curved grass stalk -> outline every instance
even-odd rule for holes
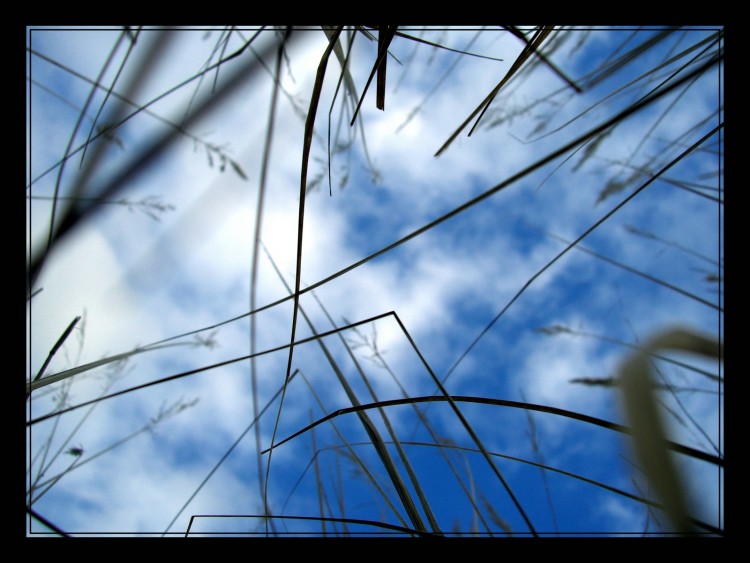
[[[568,410],[550,406],[484,397],[461,396],[455,395],[449,398],[454,402],[464,402],[532,410],[569,418],[625,434],[632,434],[633,430],[626,426]],[[417,403],[449,402],[449,399],[443,396],[422,396],[405,399],[388,400],[377,403],[339,409],[290,435],[272,446],[276,448],[308,431],[312,428],[337,417],[358,411]],[[724,467],[725,463],[723,459],[708,453],[664,439],[664,447],[681,454],[710,463],[719,467]]]
[[[647,354],[650,358],[657,359],[703,376],[717,383],[723,383],[723,379],[716,375],[707,371],[658,353],[654,349],[650,349],[640,345],[630,343],[617,339],[594,333],[572,329],[561,325],[555,325],[553,326],[540,328],[535,330],[548,335],[567,334],[574,336],[581,336],[587,338],[595,339],[617,345]]]
[[[624,410],[631,424],[634,448],[649,482],[661,499],[675,532],[682,534],[692,534],[693,527],[689,517],[689,504],[681,477],[665,446],[665,431],[657,405],[654,400],[647,353],[638,352],[627,359],[622,365],[620,371],[620,386]],[[723,360],[723,344],[693,332],[683,329],[672,329],[654,336],[645,346],[646,350],[667,349],[674,349]]]
[[[285,378],[285,382],[289,380],[292,363],[299,306],[303,240],[307,174],[315,119],[323,85],[328,60],[338,37],[344,28],[340,26],[332,35],[319,63],[309,109],[305,125],[301,171],[298,218],[295,285],[294,302],[288,359]],[[284,402],[286,383],[281,398],[272,435],[271,441],[273,445],[278,427]],[[263,497],[264,506],[267,506],[267,490],[272,458],[269,454],[266,466],[265,482]],[[266,531],[268,525],[266,520]]]

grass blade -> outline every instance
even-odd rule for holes
[[[258,258],[260,247],[267,175],[273,137],[280,78],[281,67],[286,43],[290,31],[287,27],[283,38],[278,47],[269,114],[260,178],[256,208],[255,227],[253,239],[253,251],[251,265],[249,306],[251,310],[255,308],[257,287],[258,267]],[[261,453],[261,430],[259,416],[259,398],[256,359],[255,355],[256,351],[257,317],[253,316],[250,319],[250,359],[253,418],[258,421],[255,425],[256,459],[258,477],[259,491],[264,501],[264,512],[267,513],[269,509],[266,503],[265,486],[263,475],[263,463]]]
[[[626,426],[611,422],[587,415],[550,406],[491,398],[453,395],[450,400],[457,403],[462,402],[482,404],[532,410],[569,418],[625,434],[632,434],[632,429]],[[313,425],[301,429],[273,446],[276,448],[306,432],[312,428],[339,416],[364,410],[416,403],[450,402],[446,396],[423,396],[406,399],[387,400],[374,404],[364,404],[357,407],[350,407],[337,410],[316,421]],[[710,463],[719,467],[725,467],[724,459],[674,442],[665,439],[664,443],[666,448],[681,454]]]
[[[331,52],[343,28],[339,27],[334,33],[320,61],[317,73],[305,126],[300,185],[298,220],[296,263],[296,272],[293,313],[289,351],[285,380],[288,381],[290,377],[299,304],[302,257],[302,249],[308,164],[313,134],[315,118],[324,80],[327,63]],[[285,395],[285,390],[282,394],[272,436],[271,444],[273,445],[278,427]],[[267,506],[267,493],[271,462],[270,454],[267,462],[263,497],[265,506]]]
[[[387,63],[387,50],[396,32],[397,26],[380,26],[378,36],[378,56],[383,59],[377,68],[376,103],[377,109],[384,110],[385,106],[386,75]]]
[[[567,76],[540,51],[535,49],[534,52],[539,59],[574,90],[578,93],[582,93],[583,89]],[[512,33],[516,37],[522,40],[526,45],[531,47],[531,43],[521,31],[515,26],[501,26],[505,29]]]
[[[151,346],[140,348],[127,352],[111,356],[54,374],[40,379],[38,375],[33,382],[27,384],[26,389],[27,395],[33,391],[54,383],[65,380],[71,377],[102,366],[123,360],[135,355],[168,347],[188,345],[196,345],[193,343],[172,343],[163,345]],[[70,333],[66,331],[65,338]],[[73,328],[73,323],[71,323],[70,330]],[[74,323],[80,318],[78,316]]]
[[[660,415],[652,394],[652,386],[647,354],[639,352],[626,360],[620,368],[620,385],[624,409],[632,427],[633,442],[636,453],[651,485],[661,499],[675,531],[682,534],[690,534],[693,530],[689,517],[689,507],[681,477],[664,445],[665,441],[665,431]],[[674,329],[660,334],[651,339],[645,347],[650,350],[655,349],[677,349],[723,360],[723,344],[683,329]]]
[[[76,316],[53,346],[39,371],[32,382],[37,382],[42,376],[55,354],[67,339],[77,323],[81,320],[81,316]],[[27,400],[31,393],[31,388],[27,386]]]
[[[47,245],[46,249],[49,250],[52,245],[55,235],[55,225],[57,206],[57,200],[64,170],[64,163],[59,168],[54,190],[53,201],[50,219],[50,224]],[[63,157],[63,162],[69,157],[75,137],[81,125],[96,91],[96,87],[93,87],[90,92],[71,134]],[[97,85],[100,82],[107,70],[120,44],[126,35],[124,31],[119,37],[109,54],[102,68],[96,81]]]
[[[477,121],[469,134],[471,134],[486,110],[501,88],[506,84],[525,62],[531,54],[541,43],[553,29],[548,27],[539,31],[535,37],[523,50],[504,77],[457,129],[454,132],[435,154],[436,157],[446,150],[455,139],[474,117],[479,114]]]
[[[388,53],[387,48],[393,38],[393,34],[390,34],[390,29],[384,33],[383,42],[378,44],[378,55],[372,69],[355,110],[355,111],[349,126],[353,126],[355,122],[364,99],[370,84],[376,73],[383,64],[384,66]],[[384,109],[384,106],[380,108],[380,99],[377,104],[378,109]],[[384,97],[382,101],[384,105]],[[395,34],[395,27],[393,31]]]

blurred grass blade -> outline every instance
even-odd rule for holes
[[[183,135],[215,151],[221,151],[220,147],[213,146],[203,139],[193,134],[187,130],[185,124],[179,124],[164,118],[148,108],[195,80],[200,79],[207,73],[214,69],[218,69],[222,65],[238,56],[248,48],[252,49],[249,44],[260,34],[259,30],[253,37],[244,44],[242,48],[230,55],[171,88],[144,104],[140,104],[121,94],[113,91],[110,95],[136,109],[114,124],[106,131],[110,132],[142,112],[147,114],[174,129]],[[99,89],[104,89],[103,86],[71,68],[50,57],[31,48],[27,48],[28,53],[53,65],[87,83]],[[69,156],[57,162],[33,178],[27,186],[27,189],[64,163],[70,158],[84,149],[85,143],[70,152]],[[103,130],[92,137],[90,141],[94,141],[105,134]],[[259,57],[259,62],[262,67],[265,63]]]
[[[318,450],[314,430],[311,430],[311,441],[312,451],[315,452],[314,461],[314,471],[317,495],[318,499],[318,507],[321,519],[325,517],[324,502],[325,491],[323,485],[321,477],[317,454]],[[327,536],[326,522],[321,520],[321,532],[323,537]],[[311,422],[313,419],[313,413],[311,408],[309,412]]]
[[[266,129],[266,136],[261,167],[253,239],[253,249],[251,261],[249,304],[251,310],[255,308],[256,301],[260,240],[262,228],[267,180],[276,116],[278,95],[280,84],[280,76],[285,48],[291,29],[285,28],[283,37],[279,44],[276,56],[276,64],[273,76],[273,86],[268,114],[268,121]],[[256,457],[259,491],[264,498],[263,461],[260,454],[261,446],[261,426],[259,416],[259,402],[258,379],[255,353],[257,344],[257,317],[253,315],[250,319],[250,363],[253,417],[257,422],[255,426]],[[268,506],[264,504],[264,512],[268,514]]]
[[[528,428],[527,432],[532,450],[540,466],[545,465],[544,455],[540,446],[540,441],[539,434],[534,417],[531,410],[525,410]],[[552,495],[550,490],[546,471],[540,467],[540,471],[542,479],[543,485],[549,508],[549,513],[552,519],[555,531],[559,536],[559,529],[556,512],[552,499]],[[524,392],[520,390],[521,397],[523,402],[527,402]]]
[[[647,353],[639,351],[624,362],[620,370],[620,385],[623,408],[632,428],[633,444],[640,463],[651,485],[662,502],[675,532],[688,534],[694,531],[689,519],[690,505],[683,479],[664,445],[666,441],[666,431],[654,395]],[[717,341],[683,328],[678,328],[665,331],[652,338],[644,348],[648,351],[663,349],[678,350],[723,360],[723,344]]]
[[[139,175],[182,134],[177,130],[170,130],[152,142],[118,173],[113,174],[98,194],[98,198],[111,199],[129,182]],[[259,64],[256,60],[249,60],[232,74],[218,92],[205,100],[191,115],[185,125],[193,123],[213,110],[252,75]],[[76,227],[89,217],[95,204],[87,206],[77,206],[68,210],[61,220],[54,240],[55,244],[60,242]],[[32,260],[28,269],[31,288],[32,288],[51,249],[48,247],[41,255]],[[95,165],[97,155],[91,158],[82,178],[74,192],[74,196],[79,196],[75,192],[79,191]],[[224,62],[239,55],[248,46],[246,45],[241,50],[228,57]],[[134,114],[121,119],[122,123]]]
[[[103,111],[106,104],[110,97],[121,74],[128,60],[137,41],[137,37],[141,31],[141,27],[139,27],[134,37],[130,37],[131,41],[126,54],[110,86],[107,90],[105,97],[102,102],[96,115],[93,120],[87,139],[83,146],[83,151],[81,157],[80,166],[83,166],[83,164],[87,148],[90,143],[100,116]],[[101,130],[106,133],[109,129],[109,125],[105,125]],[[129,34],[128,30],[125,31]]]
[[[73,144],[80,127],[97,90],[96,84],[91,89],[70,135],[57,176],[54,189],[53,200],[50,216],[50,224],[46,249],[45,254],[52,247],[55,236],[55,229],[58,199],[64,170],[64,163],[70,155]],[[99,75],[96,80],[97,86],[104,76],[120,44],[127,34],[123,31],[112,48],[100,71]],[[80,187],[80,183],[78,188],[74,190],[74,195],[81,195],[76,193]]]
[[[345,56],[337,38],[334,49],[336,54],[342,68],[331,103],[328,114],[327,141],[329,197],[332,196],[332,165],[331,142],[331,122],[333,109],[342,83],[344,84],[346,89],[349,93],[349,98],[344,94],[341,106],[341,116],[348,108],[347,101],[357,99],[356,89],[350,72],[348,63],[356,34],[352,33],[346,55]],[[364,138],[364,132],[362,132],[363,146],[368,161],[369,163],[369,156]],[[324,30],[330,41],[332,34],[332,29],[324,26]],[[336,138],[338,147],[338,137],[343,119],[340,118]],[[360,119],[360,130],[364,129]],[[350,138],[349,144],[354,140]]]
[[[41,292],[45,288],[41,287],[28,294],[26,301],[30,301],[30,300]],[[28,292],[28,286],[27,288],[27,294]]]

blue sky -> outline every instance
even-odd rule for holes
[[[402,33],[485,57],[462,55],[396,36],[390,47],[384,112],[376,108],[374,79],[351,128],[353,98],[342,111],[343,90],[334,97],[341,66],[333,54],[327,67],[312,140],[303,232],[301,289],[320,284],[300,296],[296,340],[378,317],[321,341],[360,403],[432,396],[438,391],[430,370],[452,395],[534,403],[627,425],[618,388],[586,385],[570,380],[614,378],[635,347],[676,326],[718,340],[723,333],[723,213],[723,138],[717,133],[629,200],[625,198],[723,121],[721,65],[711,67],[617,124],[585,146],[507,181],[625,109],[664,81],[679,80],[718,52],[714,29],[556,29],[542,46],[556,70],[532,58],[501,90],[470,137],[468,126],[438,158],[435,153],[508,71],[524,47],[520,39],[500,29],[411,28]],[[123,394],[28,425],[27,468],[34,510],[71,535],[182,535],[192,522],[191,533],[265,533],[255,431],[262,450],[352,402],[317,340],[295,346],[282,406],[275,396],[287,375],[288,347],[257,357],[255,386],[251,374],[251,277],[255,227],[279,33],[266,30],[251,44],[264,65],[249,51],[167,95],[97,141],[68,160],[59,179],[59,197],[98,197],[111,179],[243,70],[246,80],[198,119],[189,120],[175,140],[51,248],[27,304],[27,382],[35,377],[53,345],[75,317],[82,317],[46,369],[43,377],[137,349],[141,352],[33,391],[26,421],[49,414],[61,400],[69,407],[180,373],[223,365]],[[385,411],[442,533],[490,535],[539,535],[658,534],[665,515],[610,489],[517,460],[536,462],[643,498],[651,493],[625,435],[569,418],[503,406],[460,402],[457,406],[493,459],[504,485],[446,402],[390,406]],[[367,520],[414,528],[356,414],[348,413],[313,428],[260,458],[271,514]],[[45,252],[60,160],[93,86],[114,46],[123,28],[29,28],[27,35],[27,257]],[[304,119],[327,38],[321,28],[293,31],[283,61],[263,201],[255,308],[285,299],[294,288]],[[122,97],[144,105],[242,46],[258,28],[186,28],[169,34],[143,28],[117,80],[131,40],[123,36],[76,132],[73,149],[84,144],[110,84],[116,83],[96,124],[133,110]],[[723,457],[723,384],[661,358],[652,364],[655,378],[673,389],[658,391],[670,440],[715,456]],[[675,455],[696,519],[723,529],[723,472],[714,463]],[[289,299],[255,314],[255,351],[289,345],[294,305]],[[273,525],[279,534],[390,533],[372,526],[277,518]],[[358,33],[351,54],[351,80],[360,96],[377,54],[377,44]],[[723,378],[717,359],[659,350],[660,354]],[[389,452],[427,524],[429,518],[392,443]],[[556,255],[617,207],[615,212],[541,274]],[[380,412],[366,411],[386,442],[392,438]],[[612,62],[658,37],[649,49],[620,67]],[[327,174],[329,130],[333,150],[330,194]],[[35,535],[50,531],[31,519],[26,530]],[[464,205],[504,183],[508,185],[462,209]],[[254,409],[269,405],[254,427]],[[60,199],[56,224],[70,200]],[[577,94],[561,74],[583,87]],[[611,74],[590,74],[608,63]]]

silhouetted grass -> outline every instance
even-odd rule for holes
[[[189,59],[189,75],[164,86],[161,68],[186,64],[172,47],[182,33],[211,35],[216,29],[113,28],[114,43],[95,80],[59,54],[28,39],[30,122],[45,95],[76,114],[61,143],[52,132],[36,143],[55,152],[52,166],[33,165],[38,150],[30,139],[27,184],[27,518],[27,534],[96,535],[80,527],[82,511],[61,519],[57,503],[75,497],[100,509],[95,493],[79,484],[114,482],[127,464],[160,477],[169,500],[156,501],[165,528],[120,531],[132,535],[358,536],[501,536],[596,535],[582,511],[601,516],[611,505],[646,524],[610,533],[723,535],[723,102],[721,80],[713,98],[703,92],[723,67],[723,29],[647,28],[596,36],[605,29],[546,26],[454,29],[463,39],[454,43],[442,29],[395,26],[225,27],[202,59]],[[104,232],[115,214],[139,209],[157,221],[180,205],[129,192],[135,183],[171,166],[185,141],[220,173],[210,190],[228,187],[243,216],[241,231],[219,251],[245,293],[236,314],[185,288],[201,252],[155,247],[165,273],[173,273],[175,285],[134,311],[143,334],[108,343],[107,352],[84,361],[80,315],[48,342],[34,336],[56,305],[38,285],[60,257],[78,252],[87,233]],[[510,388],[534,366],[528,343],[544,359],[562,334],[591,345],[590,362],[564,382],[579,393],[577,407],[525,399],[528,392],[544,395],[565,370],[550,360],[544,385]],[[451,227],[458,240],[440,250],[477,270],[457,272],[457,279],[485,276],[473,293],[446,290],[446,301],[422,305],[418,298],[432,294],[419,253]],[[478,163],[463,185],[413,184],[387,150],[401,135],[411,135],[414,161],[426,150],[437,158],[414,177],[449,176],[458,163],[497,154],[491,177]],[[361,238],[367,243],[315,269],[305,246],[312,234],[330,235],[342,209],[351,248]],[[717,210],[719,243],[711,256],[673,237],[670,221],[703,228],[704,209]],[[226,144],[206,141],[212,115],[241,121],[241,141],[253,149],[234,157]],[[543,236],[511,239],[530,267],[521,282],[495,236],[525,225]],[[142,228],[134,214],[131,230],[115,231],[109,245],[161,240],[157,234],[174,228],[168,217]],[[716,520],[699,513],[690,500],[707,466],[718,483]],[[625,322],[633,335],[624,339],[610,315],[611,293],[633,286]],[[262,83],[268,97],[245,118],[231,114],[238,93],[254,105],[248,84]],[[420,303],[428,327],[413,328],[414,316],[380,306],[379,290],[408,307]],[[327,198],[332,220],[311,234],[310,198]],[[662,188],[684,198],[673,214],[644,196]],[[233,225],[231,216],[214,217],[209,196],[200,233]],[[217,299],[226,290],[219,271],[197,266]],[[293,210],[296,226],[286,233],[268,218],[279,209]],[[42,68],[54,68],[70,81],[86,83],[86,101],[68,84],[45,77]],[[152,329],[151,315],[179,314],[166,334]],[[301,122],[294,146],[280,124],[294,114]],[[549,277],[559,271],[581,287],[565,293]],[[139,139],[130,128],[147,121],[160,129]],[[182,185],[159,187],[170,202],[180,201]],[[60,357],[80,329],[78,358]],[[487,264],[499,264],[509,287],[491,279]],[[581,196],[567,218],[562,190]],[[428,320],[456,309],[458,317],[443,327]],[[278,263],[269,248],[282,240],[289,255]],[[159,459],[133,457],[137,443],[158,453]],[[654,326],[663,298],[671,325]],[[513,37],[497,53],[483,39]],[[77,281],[46,278],[50,292]],[[640,344],[632,319],[651,332]],[[162,405],[155,416],[144,415],[155,396]],[[202,396],[186,401],[182,390],[201,388]],[[559,252],[545,246],[549,237],[566,245]],[[351,280],[379,274],[372,287]],[[464,247],[458,239],[464,231],[477,237]],[[133,425],[125,416],[146,416],[149,422]],[[140,282],[128,273],[123,285],[134,289]],[[693,401],[695,394],[716,397],[715,403]],[[493,218],[490,227],[477,218],[486,210]],[[201,409],[211,400],[221,402],[218,411]],[[544,206],[561,196],[558,213]],[[445,97],[463,84],[465,96]],[[291,67],[307,54],[308,68]],[[67,162],[80,153],[80,171]],[[565,237],[553,234],[564,218]],[[246,405],[237,421],[236,398]],[[592,307],[592,315],[565,306]],[[328,195],[317,190],[327,175]],[[392,279],[383,265],[399,266]],[[346,298],[363,306],[350,312]],[[518,365],[505,359],[528,354]]]

